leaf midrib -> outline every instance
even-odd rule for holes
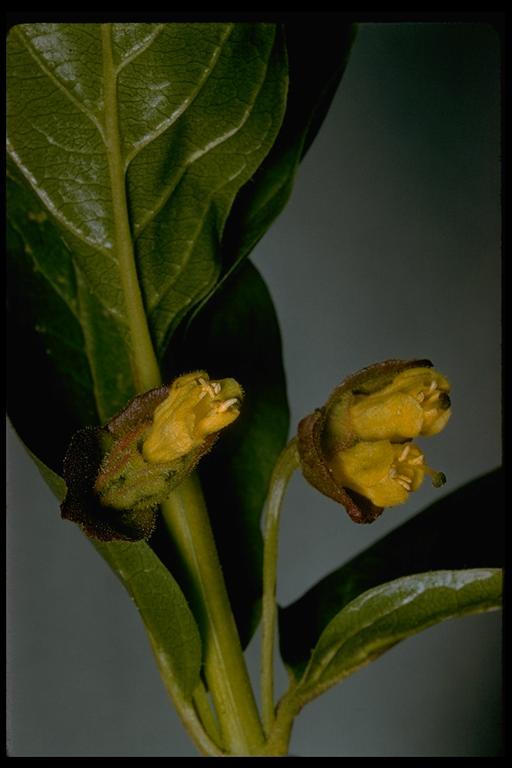
[[[134,384],[138,393],[157,387],[162,382],[149,330],[136,267],[133,243],[129,217],[119,123],[117,85],[117,77],[112,46],[112,24],[101,24],[103,63],[104,104],[104,116],[105,138],[112,195],[112,208],[114,231],[114,244],[125,302],[126,314],[131,341],[131,359]]]

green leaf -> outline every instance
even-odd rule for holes
[[[227,223],[222,244],[223,262],[223,272],[228,273],[251,251],[283,209],[290,196],[299,164],[321,126],[346,66],[355,34],[355,26],[337,21],[326,22],[318,18],[307,25],[300,21],[284,23],[283,30],[287,53],[289,85],[285,116],[274,144],[250,182],[239,192]],[[312,56],[312,40],[316,43]]]
[[[175,371],[194,370],[203,365],[214,379],[233,375],[245,391],[240,417],[222,433],[214,450],[203,459],[200,465],[200,474],[231,600],[244,645],[249,641],[258,619],[258,605],[261,593],[262,539],[260,527],[260,517],[274,463],[287,439],[289,419],[284,371],[282,364],[280,331],[271,298],[263,280],[254,266],[248,260],[223,286],[207,306],[197,315],[181,343],[173,348]],[[152,541],[160,555],[175,569],[175,558],[158,548],[167,546],[165,536],[162,542]]]
[[[72,253],[61,238],[57,226],[47,215],[43,206],[32,190],[7,179],[7,246],[8,250],[7,273],[8,300],[7,309],[7,361],[9,373],[7,381],[7,407],[15,428],[26,445],[48,466],[58,473],[62,473],[62,459],[72,435],[78,428],[99,422],[89,355],[80,319],[77,315],[77,290]],[[125,382],[127,399],[131,390],[131,376],[123,378],[124,357],[117,358],[122,345],[114,343],[111,354],[112,365],[120,368],[120,382]],[[57,405],[59,418],[54,418]]]
[[[165,682],[171,692],[188,701],[198,684],[202,660],[201,642],[198,627],[179,585],[147,543],[143,541],[133,542],[101,542],[90,539],[91,543],[114,571],[133,599],[144,623],[158,664]],[[32,455],[43,477],[60,501],[67,495],[65,481],[36,457]]]
[[[449,494],[397,528],[337,570],[326,576],[294,603],[280,610],[279,622],[281,655],[286,664],[298,678],[307,664],[311,651],[326,626],[341,609],[363,592],[382,583],[416,572],[447,569],[464,569],[481,566],[498,567],[504,565],[504,478],[501,470],[496,470]]]
[[[11,239],[16,265],[12,278],[36,269],[45,282],[46,301],[38,300],[39,346],[46,348],[49,335],[53,342],[51,368],[56,378],[70,375],[69,350],[79,359],[73,371],[82,390],[91,391],[100,423],[119,410],[135,392],[141,328],[145,322],[142,305],[137,306],[138,277],[153,341],[160,356],[180,319],[214,287],[220,272],[219,246],[227,216],[239,189],[249,180],[272,145],[284,114],[287,74],[284,47],[272,24],[47,24],[20,25],[11,30],[8,42],[8,144],[11,181]],[[71,342],[58,349],[53,312],[56,306],[62,323],[71,318]],[[42,225],[42,247],[33,249],[34,233],[25,234],[27,222]],[[32,302],[32,295],[24,292],[24,303]]]
[[[294,695],[302,704],[318,695],[379,656],[398,642],[443,620],[499,608],[501,604],[502,580],[501,569],[481,569],[436,571],[404,577],[381,585],[364,593],[350,603],[333,619],[322,633]]]
[[[164,681],[173,690],[176,686],[185,699],[190,700],[200,680],[201,656],[201,642],[197,625],[186,600],[178,584],[148,545],[141,541],[132,543],[118,542],[101,543],[95,541],[94,546],[116,573],[135,602],[143,620]]]
[[[66,495],[67,489],[64,479],[48,467],[34,454],[27,449],[29,454],[35,463],[42,477],[59,502],[63,501]]]

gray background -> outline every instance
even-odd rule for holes
[[[424,445],[431,465],[447,473],[446,493],[500,464],[500,203],[499,198],[500,42],[490,27],[470,24],[362,24],[344,80],[324,126],[302,165],[289,207],[258,247],[253,259],[268,282],[281,323],[293,424],[323,401],[341,377],[369,363],[391,357],[428,357],[453,381],[454,416],[443,435]],[[74,525],[60,521],[55,501],[10,430],[8,434],[8,741],[11,756],[195,756],[164,692],[137,612],[111,572]],[[297,755],[385,756],[498,755],[501,741],[501,653],[500,614],[494,613],[442,624],[404,642],[305,709],[296,722],[291,749]],[[406,506],[389,510],[373,526],[354,526],[340,507],[311,490],[299,476],[293,479],[282,524],[279,599],[289,603],[318,579],[445,492],[424,486]],[[257,641],[248,652],[253,669],[257,669]]]

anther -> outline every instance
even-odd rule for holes
[[[238,399],[236,398],[231,398],[219,404],[217,408],[217,412],[222,413],[229,409],[231,406],[238,403]]]
[[[404,461],[408,454],[410,450],[410,444],[406,444],[403,449],[398,458],[399,463],[400,462]]]

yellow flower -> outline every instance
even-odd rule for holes
[[[216,433],[234,421],[238,416],[243,393],[238,383],[233,379],[223,379],[219,381],[210,381],[207,373],[200,371],[179,377],[173,383],[166,399],[155,409],[152,425],[143,444],[143,456],[150,463],[169,463],[189,453],[202,445],[209,436]]]
[[[349,409],[350,426],[355,435],[361,440],[373,440],[388,439],[394,441],[414,438],[418,436],[431,436],[440,432],[449,420],[451,413],[449,393],[451,385],[444,376],[431,368],[419,367],[405,370],[395,376],[391,383],[371,394],[356,394]]]
[[[359,523],[373,522],[385,507],[404,503],[411,492],[419,488],[427,473],[436,487],[445,483],[445,476],[425,465],[423,453],[411,441],[417,437],[435,435],[443,429],[451,416],[450,385],[447,379],[426,360],[403,361],[394,359],[372,365],[349,376],[335,389],[324,406],[301,420],[298,431],[298,449],[304,476],[314,487],[343,505],[352,519]]]
[[[424,456],[420,449],[412,443],[394,444],[387,440],[379,440],[372,442],[359,442],[352,447],[338,453],[331,459],[330,468],[335,480],[339,485],[354,491],[365,497],[378,507],[386,507],[398,505],[407,501],[410,492],[415,491],[420,487],[426,474],[432,475],[434,485],[442,485],[445,476],[430,469],[424,462]]]

